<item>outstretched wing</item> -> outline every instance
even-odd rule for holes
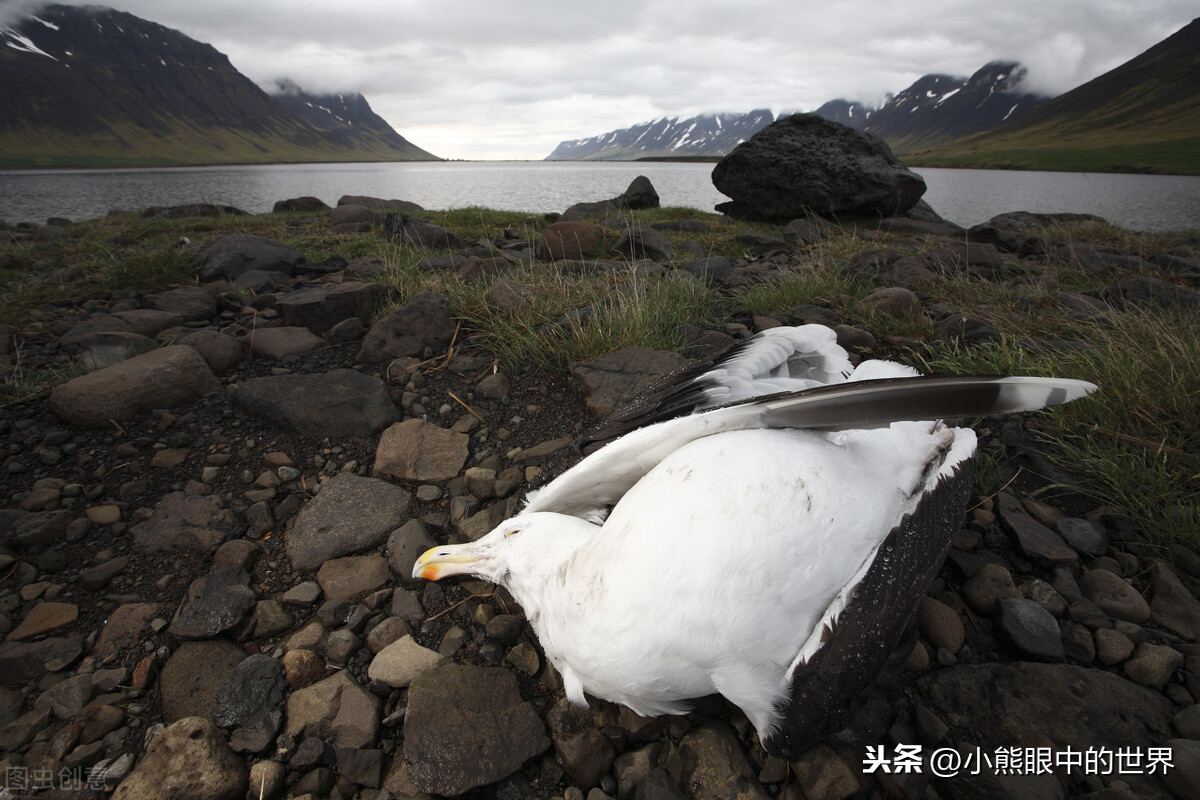
[[[791,392],[845,381],[853,369],[846,352],[837,342],[835,332],[826,326],[812,324],[803,326],[771,328],[734,345],[711,359],[699,361],[669,374],[635,401],[614,411],[606,420],[584,434],[581,445],[589,449],[642,427],[710,408],[782,392]]]
[[[639,480],[667,456],[690,441],[725,431],[758,428],[800,428],[820,430],[840,430],[882,427],[897,421],[946,420],[1032,410],[1077,399],[1097,389],[1096,385],[1071,379],[981,376],[923,376],[849,382],[748,400],[638,428],[591,454],[542,489],[530,494],[526,512],[551,511],[598,520]]]

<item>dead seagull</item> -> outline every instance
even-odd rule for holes
[[[717,360],[687,372],[612,423],[625,432],[528,497],[522,511],[473,543],[435,547],[415,562],[413,577],[477,576],[506,587],[521,606],[572,702],[585,704],[585,693],[624,705],[644,716],[687,713],[692,700],[718,692],[744,711],[769,753],[792,756],[842,723],[845,710],[886,664],[962,522],[970,492],[975,432],[936,420],[1024,411],[1078,399],[1097,387],[1078,380],[1021,377],[926,377],[891,361],[866,361],[854,369],[830,328],[811,325],[767,330]]]

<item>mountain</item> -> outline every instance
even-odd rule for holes
[[[876,109],[861,103],[842,99],[837,99],[827,102],[812,112],[827,120],[845,125],[860,130],[866,125],[867,121]]]
[[[911,163],[932,166],[962,166],[1121,171],[1143,171],[1200,174],[1200,17],[1171,36],[1122,65],[1054,99],[1016,116],[993,130],[913,153]]]
[[[875,134],[886,141],[891,149],[900,155],[996,127],[1011,116],[1045,102],[1049,98],[1021,89],[1027,70],[1015,61],[993,61],[966,79],[937,73],[923,76],[906,89],[888,98],[881,108],[872,109],[843,100],[835,100],[821,106],[815,113],[827,119]]]
[[[390,138],[375,129],[364,135],[352,126],[318,126],[282,106],[234,68],[225,55],[174,30],[111,8],[50,5],[0,28],[0,162],[0,166],[125,166],[304,161],[426,160],[437,158],[397,136]]]
[[[1044,102],[1048,98],[1022,90],[1021,86],[1027,70],[1015,62],[998,61],[987,64],[968,78],[927,74],[898,94],[889,97],[881,108],[843,99],[829,101],[815,111],[820,117],[881,136],[897,154],[944,142],[994,127],[1011,115]],[[775,119],[770,111],[762,109],[743,114],[726,113],[693,117],[686,119],[666,118],[588,138],[561,142],[547,159],[630,160],[653,157],[721,157]]]
[[[359,93],[345,94],[310,95],[291,80],[283,79],[276,82],[274,90],[269,92],[271,99],[292,113],[315,127],[324,131],[348,147],[385,146],[400,152],[418,149],[401,136],[381,117],[374,112],[366,98]],[[432,158],[429,154],[420,151],[427,158]]]
[[[665,118],[588,138],[562,141],[545,160],[635,160],[644,158],[721,157],[775,120],[769,109],[759,109],[744,114],[726,113],[695,116],[685,119]]]

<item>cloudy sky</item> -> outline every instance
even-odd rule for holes
[[[1200,13],[1197,0],[640,0],[541,2],[531,0],[217,0],[92,0],[174,28],[227,54],[235,67],[262,85],[287,76],[311,92],[358,91],[407,139],[441,157],[467,159],[542,159],[563,139],[586,137],[660,117],[761,108],[808,111],[836,97],[870,101],[901,90],[923,74],[936,72],[966,76],[993,59],[1016,59],[1029,66],[1034,87],[1056,95],[1113,68],[1176,31]],[[0,0],[0,8],[28,4],[32,0]]]

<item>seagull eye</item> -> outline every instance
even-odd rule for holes
[[[505,538],[508,538],[512,536],[517,533],[519,533],[521,529],[515,529],[505,533]]]

